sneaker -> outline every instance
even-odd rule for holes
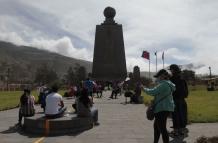
[[[176,138],[180,136],[179,132],[177,131],[179,130],[174,130],[168,133],[171,138]]]
[[[15,124],[15,126],[22,126],[22,123],[21,122],[17,122],[19,123]]]

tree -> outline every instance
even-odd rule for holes
[[[72,67],[69,67],[67,71],[67,74],[63,77],[65,77],[65,83],[68,84],[73,84],[75,79],[75,74]]]
[[[76,65],[73,70],[72,66],[71,68],[70,66],[69,68],[66,75],[64,76],[65,80],[65,83],[68,84],[78,84],[83,80],[85,80],[87,75],[86,68],[83,66],[78,65],[80,64],[76,64]]]
[[[83,66],[78,65],[80,64],[76,64],[76,67],[74,68],[75,72],[75,80],[76,84],[78,84],[83,80],[85,80],[87,75],[86,68]]]
[[[184,79],[186,79],[184,80],[191,82],[189,81],[194,81],[195,79],[195,72],[191,70],[183,70],[181,74],[183,78]]]
[[[47,66],[47,64],[42,64],[36,71],[35,78],[35,82],[39,84],[50,84],[57,81],[58,79],[57,73],[52,69]]]

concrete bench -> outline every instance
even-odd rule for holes
[[[51,135],[56,135],[65,134],[82,132],[82,131],[90,129],[93,127],[93,122],[91,117],[87,117],[81,118],[83,117],[77,117],[77,115],[75,114],[67,114],[64,116],[60,118],[52,119],[46,119],[44,115],[45,114],[36,114],[32,117],[25,117],[24,120],[24,128],[27,133],[30,133],[44,135],[48,136]]]

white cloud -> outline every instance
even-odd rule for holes
[[[40,48],[41,49],[45,49],[49,51],[55,52],[65,56],[72,57],[85,60],[90,60],[91,58],[90,52],[86,49],[85,48],[79,49],[75,48],[69,37],[63,37],[63,38],[56,40],[52,40],[38,39],[34,39],[31,43],[30,45],[36,47]]]
[[[0,36],[0,40],[9,42],[14,43],[18,45],[26,45],[28,44],[24,41],[23,40],[19,35],[16,34],[18,33],[12,32],[8,32],[6,33],[1,33]]]

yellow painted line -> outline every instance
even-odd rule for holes
[[[40,138],[34,142],[32,143],[44,143],[41,141],[43,141],[45,137],[42,137]]]

